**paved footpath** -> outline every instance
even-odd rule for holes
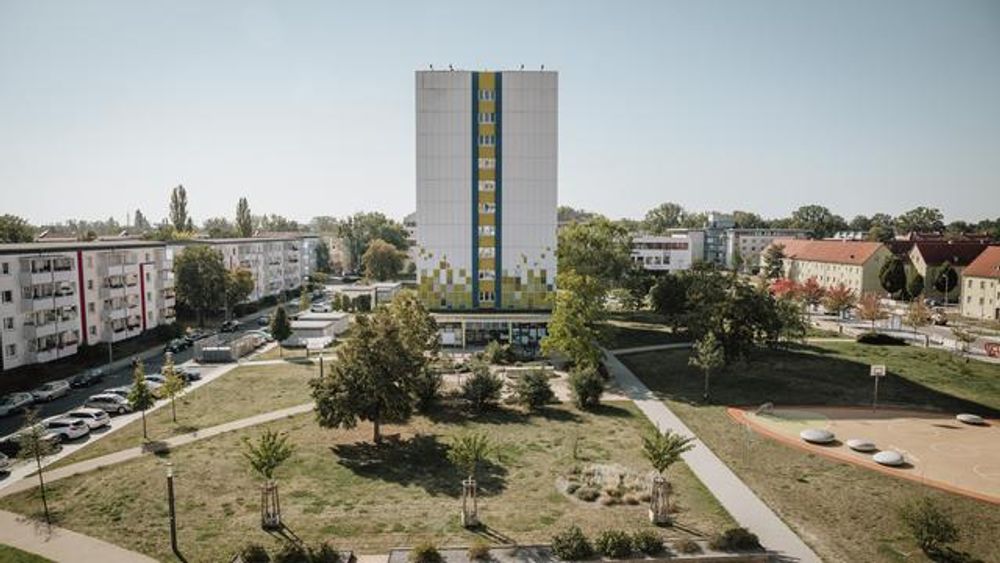
[[[695,437],[693,449],[682,455],[683,460],[705,486],[710,490],[720,503],[739,524],[755,533],[765,547],[780,554],[781,560],[818,563],[822,560],[745,484],[660,400],[619,360],[612,354],[606,354],[608,368],[617,381],[620,390],[661,430],[670,429],[683,435]]]
[[[44,524],[7,511],[0,511],[0,543],[12,546],[22,550],[40,555],[57,562],[88,563],[156,563],[156,560],[98,539],[54,526],[49,527]]]

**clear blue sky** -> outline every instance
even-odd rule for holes
[[[540,66],[560,71],[560,202],[618,216],[637,216],[660,201],[675,201],[692,210],[740,208],[778,217],[805,203],[820,203],[849,218],[859,212],[898,212],[921,204],[942,208],[947,219],[1000,217],[1000,1],[967,1],[499,2],[180,2],[0,0],[0,213],[18,213],[37,223],[74,217],[120,217],[139,206],[154,221],[166,215],[168,189],[183,182],[196,220],[233,213],[237,197],[246,194],[255,212],[274,212],[298,219],[377,208],[398,218],[414,208],[414,71],[429,65],[496,69]]]

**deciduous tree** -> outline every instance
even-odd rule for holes
[[[783,262],[786,256],[784,244],[770,244],[764,252],[763,261],[763,268],[762,272],[767,279],[777,279],[782,277],[784,272]]]
[[[689,358],[689,364],[701,370],[704,375],[704,381],[703,400],[708,403],[709,397],[709,384],[711,372],[720,369],[725,366],[726,361],[725,356],[725,351],[713,332],[708,332],[693,345],[693,352]]]
[[[242,196],[238,201],[235,220],[236,225],[236,229],[240,236],[245,238],[253,236],[253,220],[247,199]]]
[[[141,415],[143,430],[143,439],[148,441],[147,425],[145,412],[155,404],[155,398],[145,378],[145,375],[143,362],[139,361],[135,365],[133,372],[133,383],[128,394],[127,400],[134,411],[140,411]]]
[[[862,294],[858,302],[858,314],[861,319],[870,321],[872,330],[875,330],[875,322],[886,317],[886,313],[883,309],[881,302],[881,298],[878,293],[872,292],[867,292]]]
[[[19,447],[17,454],[19,458],[35,461],[40,487],[40,496],[42,501],[44,516],[47,524],[51,525],[51,518],[47,502],[47,495],[44,477],[44,469],[42,462],[43,458],[55,452],[57,446],[46,438],[46,431],[39,420],[37,409],[30,409],[25,412],[23,428],[16,435],[16,440]]]
[[[187,247],[174,258],[175,285],[178,301],[196,312],[199,326],[204,326],[204,313],[208,310],[217,310],[223,305],[226,275],[221,253],[206,245],[193,245]]]
[[[5,214],[0,217],[0,243],[17,243],[30,242],[34,240],[35,230],[26,220],[18,216],[9,214]]]
[[[905,266],[901,258],[897,256],[892,256],[883,263],[879,272],[879,278],[882,288],[891,295],[895,295],[905,289],[907,280],[906,277]]]
[[[826,309],[841,316],[847,311],[854,307],[857,301],[857,297],[854,291],[840,282],[839,284],[831,288],[827,291],[823,302]]]
[[[229,317],[233,308],[237,305],[247,300],[253,292],[255,285],[252,273],[248,270],[244,268],[236,268],[238,269],[226,271],[225,278],[225,286],[224,290],[225,296],[226,316]]]
[[[163,387],[163,393],[171,401],[172,421],[177,423],[175,398],[184,391],[185,381],[180,375],[175,367],[172,357],[172,354],[168,354],[161,369],[161,373],[165,379]]]
[[[391,280],[396,278],[403,266],[404,254],[391,244],[381,239],[373,239],[369,244],[362,258],[365,276],[370,279],[381,281]]]
[[[661,234],[672,228],[680,227],[686,215],[684,208],[678,204],[670,202],[665,202],[646,212],[642,225],[644,230],[652,234]]]
[[[279,350],[279,356],[283,356],[283,349],[282,342],[291,337],[292,333],[291,325],[286,311],[284,307],[280,305],[275,309],[274,315],[271,320],[270,327],[271,334],[277,343]]]
[[[183,185],[179,185],[171,191],[169,210],[170,221],[176,231],[192,231],[190,218],[188,214],[187,203],[187,196],[186,191]]]
[[[596,277],[585,277],[572,270],[560,272],[558,276],[556,302],[546,336],[542,342],[542,350],[548,354],[555,352],[565,355],[573,365],[581,369],[597,366],[602,358],[598,343],[599,331],[596,323],[602,318],[603,312],[601,298],[604,290]]]

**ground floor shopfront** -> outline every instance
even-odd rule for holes
[[[551,316],[546,313],[527,313],[515,314],[491,313],[471,314],[433,314],[439,328],[442,346],[464,348],[472,346],[483,346],[492,341],[509,344],[517,350],[534,355],[538,353],[541,341],[546,335]]]

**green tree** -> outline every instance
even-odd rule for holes
[[[920,327],[929,325],[931,320],[931,311],[921,300],[915,299],[909,303],[906,313],[906,322],[913,328],[914,332],[918,332]]]
[[[380,239],[392,245],[402,252],[408,249],[407,241],[408,233],[403,225],[386,217],[383,213],[371,212],[369,213],[357,213],[340,223],[338,234],[344,241],[351,267],[355,269],[359,268],[363,256],[373,240]]]
[[[261,515],[263,528],[280,526],[280,504],[278,500],[278,492],[274,477],[275,471],[289,459],[294,451],[293,445],[288,442],[288,438],[286,434],[267,429],[254,444],[246,436],[243,440],[244,444],[243,455],[250,465],[253,471],[265,480],[262,499]]]
[[[732,214],[735,225],[738,228],[745,228],[749,229],[764,228],[768,228],[768,221],[764,220],[760,215],[752,212],[738,210],[734,210]]]
[[[569,383],[572,393],[574,403],[578,408],[585,409],[595,408],[600,404],[600,400],[604,390],[604,381],[600,374],[596,369],[592,368],[581,369],[577,368],[572,370],[569,377]]]
[[[236,209],[236,215],[235,222],[237,231],[241,237],[247,238],[253,236],[253,220],[247,199],[242,196],[238,201]]]
[[[704,375],[704,381],[703,400],[707,403],[709,399],[709,382],[711,372],[723,368],[726,362],[725,351],[713,332],[708,332],[694,344],[692,354],[689,358],[689,364],[701,370]]]
[[[960,536],[958,527],[954,523],[951,516],[947,511],[936,504],[930,497],[921,496],[901,506],[898,510],[898,517],[924,552],[932,557],[938,555],[946,545],[958,541]]]
[[[221,253],[206,245],[193,245],[187,247],[175,257],[174,264],[176,294],[178,301],[196,312],[199,326],[204,326],[204,314],[206,310],[216,310],[223,305],[226,273]]]
[[[448,460],[465,474],[468,479],[475,479],[480,465],[490,457],[496,450],[496,446],[484,432],[471,432],[455,436],[447,451]]]
[[[785,246],[779,243],[775,243],[768,246],[763,255],[763,268],[762,272],[766,279],[778,279],[782,277],[784,271],[783,262],[786,257],[785,252]]]
[[[471,362],[471,376],[463,382],[461,390],[463,396],[472,406],[476,412],[481,412],[493,406],[499,402],[503,387],[503,380],[497,375],[492,373],[488,364],[479,360]]]
[[[381,239],[373,239],[369,244],[362,258],[362,262],[366,278],[381,281],[395,279],[398,275],[403,266],[404,254],[391,244]]]
[[[668,323],[676,330],[683,326],[689,310],[689,303],[687,298],[688,284],[689,277],[680,273],[666,273],[659,276],[656,283],[650,292],[650,299],[653,310],[666,318]]]
[[[248,270],[242,267],[234,270],[227,270],[225,274],[225,285],[224,289],[226,312],[227,319],[231,316],[231,312],[235,306],[247,300],[254,290],[255,284],[252,273]]]
[[[854,231],[869,232],[873,225],[871,219],[864,215],[859,214],[852,219],[848,225],[850,230]]]
[[[799,208],[792,213],[792,222],[795,228],[804,229],[808,231],[811,238],[821,239],[830,236],[837,231],[846,229],[846,223],[842,217],[833,214],[825,207],[817,205],[807,205]]]
[[[238,232],[232,223],[224,217],[214,217],[205,220],[202,225],[202,230],[207,233],[209,238],[220,239],[234,238],[238,237]]]
[[[517,378],[512,386],[513,396],[515,402],[532,410],[540,408],[554,401],[555,397],[547,374],[541,370],[531,370]]]
[[[916,299],[924,292],[924,279],[922,275],[918,273],[914,273],[909,279],[907,283],[907,292],[911,299]]]
[[[600,362],[602,355],[598,344],[599,330],[596,323],[602,318],[602,299],[594,296],[603,295],[603,289],[597,278],[588,278],[569,270],[558,273],[556,302],[546,336],[542,341],[542,349],[547,354],[557,352],[566,356],[573,365],[579,368],[596,367]]]
[[[185,231],[189,232],[193,230],[190,226],[190,219],[187,208],[187,196],[186,191],[183,185],[179,185],[171,191],[169,210],[170,221],[176,231]]]
[[[34,240],[35,230],[25,219],[11,214],[5,214],[0,217],[0,243],[17,243],[30,242]]]
[[[642,223],[643,229],[652,234],[664,234],[668,229],[680,227],[687,214],[683,207],[678,204],[670,202],[666,202],[659,205],[646,213]]]
[[[185,381],[180,375],[173,362],[172,354],[167,354],[162,367],[161,372],[165,379],[163,389],[164,395],[171,401],[172,420],[175,424],[177,421],[175,400],[178,395],[183,392],[185,385]]]
[[[557,254],[559,272],[574,272],[578,275],[596,280],[606,289],[617,284],[626,270],[631,266],[631,238],[627,231],[604,218],[600,217],[585,223],[572,224],[560,230]]]
[[[920,206],[904,213],[895,219],[895,227],[901,233],[940,232],[944,231],[943,215],[939,209]]]
[[[134,216],[133,225],[136,230],[140,232],[143,232],[151,229],[151,225],[147,219],[141,211],[142,210],[136,209]]]
[[[41,459],[55,452],[57,448],[55,444],[46,438],[46,430],[40,422],[38,416],[38,410],[29,408],[25,413],[23,427],[15,436],[19,447],[17,454],[19,458],[27,460],[34,460],[36,465],[36,472],[38,476],[40,487],[40,494],[46,523],[51,525],[51,518],[47,502],[47,495],[44,478],[44,470]]]
[[[901,258],[897,256],[891,256],[882,266],[879,272],[879,278],[882,288],[891,295],[897,294],[905,289],[907,280],[906,275],[905,266]]]
[[[315,252],[316,268],[318,272],[327,273],[331,273],[330,252],[330,248],[326,241],[320,241],[315,248]]]
[[[944,297],[946,303],[949,302],[949,296],[956,288],[958,284],[958,276],[954,268],[948,262],[944,262],[943,264],[934,270],[932,275],[934,280],[934,287],[937,291],[941,292]]]
[[[145,412],[155,404],[155,398],[145,378],[145,375],[143,362],[136,363],[133,372],[133,384],[128,394],[127,399],[132,409],[140,411],[142,420],[143,430],[143,439],[148,441],[147,424]]]
[[[655,470],[665,477],[669,467],[681,459],[682,454],[694,448],[693,437],[684,437],[677,433],[670,430],[663,432],[654,430],[647,433],[643,438],[643,455],[648,460]]]
[[[270,330],[271,334],[277,343],[279,350],[279,356],[283,357],[283,349],[282,342],[291,337],[292,333],[291,324],[284,306],[279,305],[275,310],[270,323]]]
[[[627,309],[635,311],[642,309],[651,290],[657,282],[657,278],[655,274],[645,270],[640,264],[632,264],[625,272],[621,284],[622,287],[625,291],[623,296],[625,301],[621,304]]]

